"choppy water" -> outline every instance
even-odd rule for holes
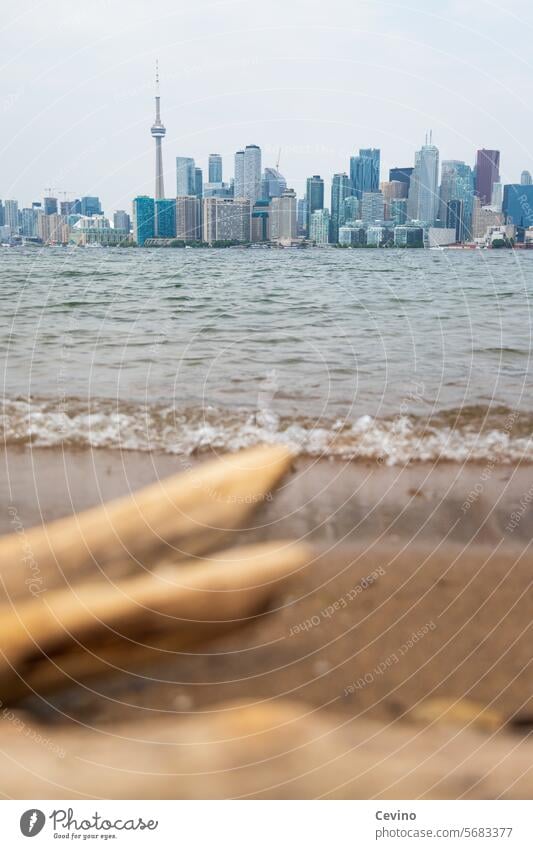
[[[533,252],[490,251],[180,250],[0,249],[0,355],[3,401],[0,426],[5,441],[42,445],[73,444],[161,450],[190,453],[211,445],[232,449],[259,441],[286,441],[304,453],[383,458],[389,463],[415,459],[533,459],[532,333]]]

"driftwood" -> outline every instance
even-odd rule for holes
[[[116,584],[102,582],[77,584],[65,590],[57,590],[0,611],[0,644],[4,648],[0,664],[0,700],[9,704],[33,690],[41,694],[106,673],[127,672],[138,674],[139,663],[161,663],[181,650],[243,624],[262,611],[284,581],[311,559],[310,549],[304,545],[280,542],[231,549],[214,555],[210,560],[160,565],[152,572],[121,580]]]
[[[242,528],[249,514],[271,496],[272,490],[290,467],[292,452],[281,446],[255,448],[199,465],[183,473],[158,482],[132,495],[67,518],[0,538],[0,573],[7,598],[28,594],[27,580],[32,565],[39,572],[39,593],[85,578],[90,580],[137,573],[143,568],[149,570],[162,559],[179,560],[216,550],[229,532]]]

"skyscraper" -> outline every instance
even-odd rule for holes
[[[135,240],[139,246],[143,246],[146,240],[155,236],[155,206],[154,199],[147,196],[137,196],[133,202],[134,232]]]
[[[244,152],[244,196],[254,204],[261,196],[261,149],[256,145],[247,145]]]
[[[125,231],[129,233],[131,229],[131,220],[129,215],[123,210],[117,210],[113,216],[113,222],[114,228]]]
[[[203,195],[203,173],[201,168],[195,167],[194,171],[195,181],[195,189],[194,193],[196,197],[201,198]]]
[[[321,207],[316,209],[311,216],[309,227],[309,238],[316,244],[328,244],[329,240],[329,227],[330,225],[329,210]]]
[[[521,185],[532,185],[533,183],[533,179],[531,174],[529,170],[524,170],[521,174],[521,179],[520,181]]]
[[[307,187],[306,196],[307,200],[306,213],[307,220],[306,225],[306,231],[309,236],[311,232],[311,217],[315,211],[324,209],[324,181],[319,175],[315,175],[307,179]],[[328,218],[329,221],[329,213]]]
[[[394,167],[389,170],[389,181],[394,182],[398,181],[404,184],[405,188],[403,197],[407,198],[409,190],[410,182],[413,171],[413,167]]]
[[[5,219],[5,226],[9,227],[11,234],[15,234],[18,233],[19,226],[18,219],[18,201],[10,199],[4,201],[4,207],[5,211],[4,215]]]
[[[504,187],[503,204],[503,212],[506,223],[515,225],[516,227],[525,228],[533,227],[533,185],[513,184],[506,184]]]
[[[240,198],[244,197],[244,159],[245,155],[244,150],[238,150],[235,155],[235,162],[234,169],[235,167],[234,186],[234,198]]]
[[[442,167],[440,194],[440,206],[439,217],[446,226],[456,229],[456,234],[462,235],[457,241],[464,241],[470,238],[473,208],[474,190],[474,177],[471,167],[462,161],[456,160],[443,160]],[[450,204],[454,201],[461,201],[462,205],[461,211],[456,205],[451,209]],[[457,227],[460,214],[460,228]]]
[[[361,218],[366,223],[372,223],[379,220],[379,221],[384,219],[384,195],[380,192],[364,192],[361,201]]]
[[[338,234],[339,228],[344,222],[344,202],[347,197],[353,194],[352,182],[346,173],[338,173],[333,176],[331,191],[331,206],[330,229],[330,242],[336,244],[338,241]]]
[[[275,168],[267,167],[264,170],[261,182],[261,196],[263,200],[269,200],[275,197],[279,197],[287,187],[286,181],[282,174]]]
[[[496,150],[481,149],[477,151],[476,168],[475,193],[479,198],[482,205],[487,205],[491,203],[493,186],[495,182],[500,182],[499,168],[500,162],[500,152]]]
[[[361,199],[364,192],[378,192],[380,180],[380,149],[360,149],[358,156],[351,157],[350,162],[350,177],[353,187],[353,194],[360,199]]]
[[[180,156],[176,158],[176,194],[178,197],[196,194],[196,186],[195,163],[194,159],[190,157],[182,157]]]
[[[155,121],[151,128],[151,136],[155,139],[156,149],[155,172],[155,200],[164,198],[164,184],[163,171],[162,148],[162,140],[167,132],[161,121],[160,112],[159,77],[158,68],[158,64],[156,61],[156,89],[155,102],[156,110]]]
[[[432,226],[437,218],[439,203],[438,185],[439,165],[439,152],[437,147],[432,144],[430,135],[430,143],[424,145],[415,155],[415,166],[411,177],[408,202],[408,217],[412,220],[421,221]]]
[[[102,209],[99,197],[95,196],[82,196],[80,203],[80,212],[82,216],[89,217],[102,214]]]
[[[177,239],[185,241],[201,241],[202,233],[201,206],[202,202],[199,198],[191,196],[184,196],[176,198],[176,235]]]
[[[297,197],[294,189],[288,188],[283,192],[281,196],[272,199],[271,208],[271,240],[281,242],[289,242],[297,238]]]
[[[156,234],[158,238],[169,238],[171,239],[176,237],[176,200],[172,198],[170,199],[160,198],[155,201],[156,227]]]
[[[209,154],[208,165],[208,183],[223,183],[222,158],[220,154],[212,153],[214,154]]]
[[[44,197],[44,214],[48,215],[57,213],[58,209],[58,205],[57,198],[48,196],[49,197]]]

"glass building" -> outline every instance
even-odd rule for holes
[[[154,238],[155,234],[155,203],[154,199],[147,196],[137,196],[133,202],[134,228],[134,234],[135,240],[139,246],[143,246],[147,239]]]
[[[500,164],[500,152],[496,150],[481,149],[477,151],[476,163],[475,192],[479,198],[482,205],[487,205],[491,203],[493,187],[494,183],[500,182],[499,168]]]
[[[103,214],[99,197],[95,196],[83,196],[80,201],[80,214],[85,217],[90,217]],[[72,209],[71,212],[77,212],[77,209]]]
[[[365,192],[373,193],[379,191],[380,175],[380,149],[360,149],[358,156],[351,157],[350,162],[350,177],[353,188],[353,194],[360,199]]]
[[[411,177],[408,201],[408,215],[409,219],[423,222],[432,226],[438,217],[439,203],[438,177],[439,173],[439,152],[437,147],[431,143],[423,145],[415,155],[415,166]]]
[[[353,194],[353,189],[351,181],[349,177],[346,173],[338,173],[333,176],[331,191],[331,207],[330,230],[330,242],[336,244],[338,241],[339,227],[344,224],[344,203],[345,199]]]
[[[176,196],[196,195],[196,186],[195,163],[194,159],[190,157],[176,157]]]
[[[175,199],[158,199],[155,201],[156,223],[156,234],[158,238],[176,238],[176,203]]]
[[[504,187],[502,208],[506,223],[515,225],[518,228],[526,229],[533,226],[533,185],[513,184],[506,184]]]
[[[444,225],[456,229],[456,234],[461,236],[458,241],[466,241],[471,240],[474,193],[474,175],[472,169],[462,161],[454,160],[444,160],[442,164],[442,170],[440,192],[440,206],[439,217]],[[450,206],[453,201],[460,201],[462,205],[462,210],[455,204],[452,210]],[[458,214],[460,214],[460,226],[458,227]]]
[[[208,183],[223,183],[222,157],[220,154],[209,154],[208,163]]]
[[[311,218],[314,212],[324,208],[324,181],[319,175],[315,175],[307,179],[306,186],[306,197],[307,201],[306,210],[306,233],[311,235]],[[329,212],[328,219],[329,221]]]

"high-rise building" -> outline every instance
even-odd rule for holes
[[[252,210],[251,231],[251,242],[258,243],[270,241],[270,204],[268,200],[262,199],[256,202]]]
[[[222,157],[221,154],[213,153],[209,154],[208,163],[208,182],[216,184],[223,182]]]
[[[297,238],[297,196],[293,189],[287,188],[280,197],[273,198],[271,202],[271,240],[279,242],[291,242]]]
[[[235,199],[211,197],[203,199],[203,239],[210,244],[221,241],[239,242],[244,243],[250,242],[251,236],[251,217],[252,205],[248,199],[240,198]]]
[[[345,199],[353,194],[353,189],[351,181],[346,173],[338,173],[333,176],[331,190],[331,206],[330,229],[330,242],[334,244],[338,243],[338,235],[339,227],[344,224],[344,203]]]
[[[233,186],[227,183],[221,182],[223,183],[203,183],[203,197],[216,197],[233,198]]]
[[[533,226],[533,185],[513,184],[506,184],[504,187],[503,202],[502,208],[505,219],[504,223],[515,225],[515,227],[526,229]]]
[[[196,186],[195,163],[194,159],[190,157],[182,157],[176,157],[176,196],[196,195]]]
[[[361,203],[360,199],[353,195],[350,195],[344,199],[344,209],[343,218],[344,222],[353,222],[360,219],[361,213]]]
[[[80,201],[80,214],[85,217],[89,217],[103,214],[102,213],[102,209],[99,197],[95,196],[83,196]]]
[[[406,197],[406,183],[401,181],[383,181],[380,185],[380,189],[383,195],[385,207],[384,210],[384,219],[390,219],[390,211],[391,201],[394,199],[401,199]]]
[[[44,214],[48,215],[53,214],[58,212],[58,203],[57,198],[48,196],[43,199],[44,204],[43,211],[44,209]]]
[[[438,184],[439,168],[439,152],[437,147],[431,143],[431,137],[429,143],[424,145],[415,155],[415,166],[411,177],[408,201],[408,217],[412,220],[420,221],[432,226],[437,220],[439,204]]]
[[[380,175],[380,149],[360,149],[358,156],[351,157],[350,162],[350,177],[353,188],[353,194],[361,199],[364,192],[373,193],[379,191]]]
[[[240,150],[235,153],[235,162],[234,169],[235,167],[234,186],[234,198],[244,198],[244,170],[245,154],[244,150]]]
[[[491,204],[493,184],[500,181],[499,167],[500,165],[500,152],[496,150],[481,149],[477,151],[475,175],[475,193],[480,200],[481,206]]]
[[[521,185],[532,185],[533,183],[533,178],[529,170],[524,170],[521,174],[521,179],[520,181]]]
[[[201,168],[195,166],[195,189],[194,194],[199,198],[203,198],[203,173]]]
[[[261,198],[261,149],[256,145],[247,145],[244,152],[244,197],[250,200],[252,204]]]
[[[499,182],[493,184],[491,204],[490,205],[497,211],[501,212],[502,208],[503,200],[503,183]]]
[[[129,233],[131,229],[131,220],[129,215],[123,210],[118,210],[114,213],[113,220],[113,224],[114,228],[125,231],[127,233]]]
[[[454,228],[462,237],[457,241],[468,241],[471,237],[471,227],[473,210],[474,190],[474,177],[472,169],[464,161],[454,160],[443,160],[442,167],[440,193],[440,204],[439,217],[443,226]],[[457,231],[457,223],[458,207],[454,206],[450,213],[450,205],[453,201],[462,201],[462,208],[460,214],[460,227]]]
[[[37,229],[39,212],[34,208],[23,208],[21,211],[21,231],[23,236],[27,238],[38,238],[38,231]]]
[[[282,174],[275,168],[267,167],[264,170],[261,182],[261,198],[268,201],[275,197],[279,197],[287,187],[286,181]]]
[[[9,228],[11,236],[18,233],[19,229],[18,202],[12,199],[4,201],[4,210],[5,226]]]
[[[168,199],[160,198],[155,201],[156,227],[156,236],[159,238],[169,238],[171,239],[176,237],[176,203],[175,199]]]
[[[401,182],[405,187],[403,197],[407,198],[408,197],[410,182],[413,171],[413,167],[394,167],[389,170],[389,182]]]
[[[176,197],[176,238],[185,241],[202,241],[202,202],[198,197],[190,196]]]
[[[446,228],[455,229],[455,242],[465,242],[471,238],[471,232],[472,224],[471,220],[468,230],[465,224],[464,209],[464,201],[459,199],[453,199],[448,202],[446,208],[447,217],[446,218]]]
[[[339,235],[338,242],[341,246],[350,247],[360,247],[366,245],[366,228],[347,224],[345,224],[339,228]]]
[[[364,192],[362,196],[361,205],[361,219],[366,223],[370,223],[384,220],[384,195],[380,192]]]
[[[306,188],[306,197],[307,201],[306,212],[307,219],[306,224],[306,232],[311,238],[311,218],[315,211],[324,209],[324,180],[318,175],[314,175],[307,179]],[[329,211],[328,213],[328,222],[329,220]]]
[[[155,203],[154,199],[147,196],[139,196],[134,198],[133,205],[134,237],[136,242],[139,246],[143,246],[147,239],[155,238]]]
[[[405,224],[407,220],[407,198],[392,198],[389,205],[388,218],[394,222],[395,226],[399,226]]]
[[[4,206],[1,200],[0,201],[0,227],[3,227],[5,224],[5,213]]]
[[[299,236],[304,237],[307,233],[307,199],[305,195],[303,198],[299,198],[297,202],[297,227]]]
[[[156,108],[155,121],[151,128],[151,134],[155,141],[156,148],[155,171],[155,201],[165,197],[164,186],[163,166],[162,151],[162,140],[166,134],[166,130],[161,120],[160,113],[160,103],[159,80],[158,64],[156,61],[156,85],[155,104]]]
[[[309,226],[309,238],[316,244],[318,245],[329,244],[329,231],[330,221],[329,210],[326,208],[318,208],[312,213]]]
[[[475,196],[472,219],[472,236],[475,240],[484,238],[489,228],[505,224],[504,214],[495,210],[489,206],[482,206],[479,197]]]

